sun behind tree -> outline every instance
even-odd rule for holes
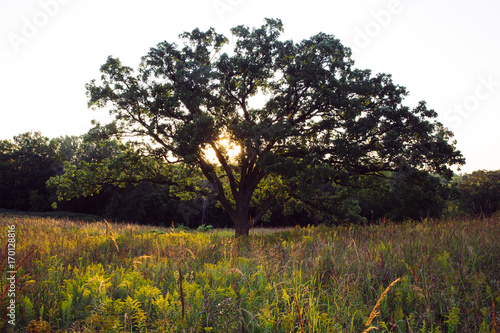
[[[218,151],[225,156],[224,158],[231,164],[237,163],[238,158],[241,153],[241,147],[228,139],[228,138],[223,136],[215,142],[216,148],[208,147],[204,151],[204,155],[209,163],[220,165],[220,163],[217,156],[216,151]]]
[[[331,35],[321,33],[299,42],[280,39],[284,27],[279,19],[267,19],[263,26],[255,29],[239,26],[232,29],[234,48],[226,53],[229,39],[211,29],[204,32],[197,29],[179,36],[186,42],[181,46],[165,41],[150,49],[137,72],[123,65],[118,59],[110,57],[101,68],[102,78],[100,82],[93,81],[86,86],[90,107],[100,108],[110,104],[115,120],[109,128],[113,134],[132,134],[139,140],[145,137],[152,139],[159,148],[151,147],[124,154],[119,162],[108,161],[100,167],[83,165],[69,171],[58,180],[61,196],[70,197],[82,192],[91,193],[105,182],[119,184],[131,177],[134,182],[146,179],[166,182],[175,193],[184,190],[215,198],[235,223],[235,236],[248,235],[251,220],[256,222],[274,205],[288,205],[288,209],[302,208],[348,219],[356,214],[349,208],[349,187],[369,186],[368,177],[385,177],[387,171],[399,173],[409,180],[416,174],[436,173],[449,178],[452,174],[449,165],[464,164],[464,159],[451,140],[453,134],[433,119],[438,115],[421,101],[414,109],[402,104],[407,89],[393,83],[391,76],[354,68],[350,50]],[[226,135],[241,149],[236,162],[220,139]],[[258,96],[266,99],[261,107],[252,106],[249,101]],[[219,164],[215,165],[207,157],[211,148]],[[85,177],[86,173],[92,173],[100,177]]]

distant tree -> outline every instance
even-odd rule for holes
[[[74,168],[78,165],[82,165],[96,163],[100,163],[105,160],[115,158],[121,154],[124,145],[116,140],[110,140],[104,139],[94,130],[80,137],[74,136],[67,136],[54,139],[57,147],[57,154],[59,163],[56,176],[59,176],[67,170]],[[113,197],[117,192],[115,188],[109,184],[99,189],[99,193],[93,196],[81,197],[70,202],[61,202],[56,205],[58,210],[65,210],[74,212],[101,215],[105,215],[108,211],[107,206],[110,204]],[[47,183],[48,189],[51,194],[50,200],[52,204],[57,200],[57,189],[48,181]],[[122,213],[120,216],[107,216],[113,218],[118,218],[124,216]],[[134,221],[130,217],[124,220]]]
[[[0,154],[4,155],[5,154],[9,154],[13,152],[16,148],[15,144],[12,141],[8,140],[1,140],[0,143]]]
[[[389,207],[386,216],[392,220],[401,221],[406,219],[419,220],[425,218],[439,218],[446,207],[446,201],[450,195],[450,189],[448,184],[438,177],[424,173],[416,173],[406,179],[402,179],[398,177],[390,181]]]
[[[3,141],[0,145],[0,207],[11,209],[38,211],[51,210],[50,206],[49,193],[46,188],[45,183],[50,177],[55,176],[58,164],[57,146],[57,142],[41,135],[39,132],[27,132],[14,137],[12,141],[8,140]]]
[[[461,193],[461,200],[464,210],[469,214],[489,216],[491,215],[500,209],[500,170],[493,171],[479,170],[463,176],[458,180],[458,188]]]
[[[182,34],[183,45],[163,41],[147,53],[137,71],[122,65],[118,59],[110,57],[101,68],[102,78],[87,85],[89,107],[108,108],[115,122],[100,128],[117,137],[127,136],[133,151],[124,152],[116,159],[69,168],[63,176],[52,181],[59,186],[59,196],[68,198],[80,194],[90,194],[105,183],[138,182],[145,180],[169,184],[172,191],[192,192],[216,199],[234,222],[236,236],[247,235],[252,222],[257,222],[275,203],[287,204],[289,209],[306,206],[316,211],[330,209],[332,214],[357,215],[349,201],[348,188],[356,183],[360,176],[384,177],[382,172],[389,171],[409,175],[415,172],[433,172],[450,178],[452,174],[449,165],[464,164],[464,158],[450,141],[453,134],[433,119],[437,114],[421,102],[413,109],[402,104],[407,92],[404,87],[394,84],[390,75],[382,74],[372,75],[370,71],[355,69],[350,50],[331,35],[321,33],[297,43],[280,39],[283,28],[280,20],[268,19],[262,27],[255,29],[239,26],[232,29],[234,48],[224,51],[229,39],[211,29],[204,32],[198,29]],[[237,157],[230,157],[225,139],[242,148]],[[214,151],[216,162],[209,159],[206,152],[210,149]]]
[[[172,208],[169,201],[172,199],[169,195],[168,187],[166,190],[164,185],[159,185],[147,182],[143,182],[137,186],[128,186],[114,191],[109,203],[106,207],[106,214],[120,220],[145,224],[154,224],[158,225],[171,223],[176,217],[176,207]]]

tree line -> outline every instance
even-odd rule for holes
[[[100,163],[106,160],[118,160],[130,147],[117,140],[103,139],[95,129],[82,136],[68,136],[50,139],[37,132],[28,132],[0,142],[0,208],[34,212],[74,212],[101,216],[118,221],[167,226],[172,224],[195,228],[201,225],[211,225],[215,227],[233,227],[232,222],[215,200],[200,196],[184,197],[172,192],[168,185],[152,181],[143,181],[139,183],[125,182],[119,185],[106,185],[99,191],[87,196],[76,197],[71,200],[58,200],[58,188],[53,181],[72,168],[84,164]],[[327,207],[332,214],[319,215],[307,209],[292,210],[284,204],[274,205],[262,225],[271,227],[323,223],[367,223],[386,218],[395,221],[464,214],[489,216],[500,209],[500,170],[494,171],[479,170],[465,175],[455,175],[450,182],[439,176],[419,174],[407,180],[397,174],[388,174],[384,178],[360,179],[358,188],[340,189],[330,184],[324,184],[325,189],[337,198],[334,207]]]
[[[64,174],[65,168],[88,163],[98,163],[108,159],[115,159],[122,153],[124,145],[116,140],[103,140],[93,137],[91,132],[82,136],[67,136],[51,139],[38,132],[28,132],[16,136],[11,140],[0,141],[0,208],[33,212],[69,212],[100,216],[120,221],[129,221],[143,224],[166,225],[173,223],[177,225],[197,226],[199,215],[203,213],[196,201],[183,201],[170,195],[167,186],[151,182],[145,182],[141,184],[123,184],[119,186],[105,185],[99,192],[88,196],[59,201],[57,195],[57,187],[49,184],[50,179]],[[218,213],[216,207],[204,205],[207,222],[210,216]],[[214,218],[211,224],[223,226],[225,222],[223,216],[218,223]]]

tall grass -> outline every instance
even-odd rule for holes
[[[252,231],[248,238],[234,239],[231,231],[189,232],[173,229],[101,222],[89,223],[60,219],[0,215],[2,252],[7,239],[7,225],[15,224],[17,235],[16,261],[24,260],[17,274],[16,323],[14,327],[6,322],[7,296],[0,300],[0,327],[18,332],[358,332],[368,331],[389,332],[498,332],[500,294],[500,222],[498,218],[478,219],[433,220],[382,225],[296,228],[271,232],[262,230]],[[0,293],[7,289],[5,252],[1,253]]]

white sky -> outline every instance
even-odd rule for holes
[[[99,69],[109,54],[118,57],[126,65],[135,68],[149,49],[164,40],[175,41],[179,34],[196,28],[205,29],[212,27],[229,37],[229,28],[242,24],[251,27],[260,27],[266,17],[283,19],[286,38],[299,41],[321,32],[335,35],[344,45],[352,47],[357,67],[392,74],[395,83],[405,86],[411,92],[405,103],[414,107],[419,100],[427,101],[428,107],[436,110],[442,123],[454,132],[459,148],[468,161],[462,172],[471,172],[479,169],[500,170],[500,19],[500,2],[493,0],[457,0],[453,1],[419,0],[311,0],[298,2],[275,0],[176,0],[38,0],[2,1],[0,6],[0,139],[10,139],[15,135],[29,131],[40,131],[44,136],[80,135],[88,131],[91,119],[106,120],[106,111],[95,112],[86,108],[85,84],[100,77]]]

